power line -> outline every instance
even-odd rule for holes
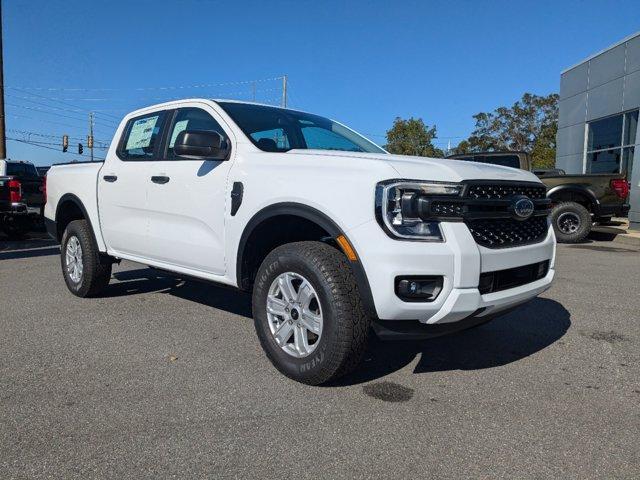
[[[72,125],[67,123],[52,121],[54,120],[49,120],[44,118],[40,118],[22,115],[15,114],[11,113],[13,114],[3,116],[6,118],[17,118],[33,120],[44,123],[58,125],[68,127],[79,130],[83,128],[76,125]]]
[[[62,144],[59,142],[51,142],[35,140],[27,140],[15,139],[11,138],[11,140],[13,140],[30,144],[37,145],[45,145],[58,146],[58,147]],[[105,150],[109,148],[109,146],[102,146],[95,145],[94,148],[102,149],[106,149]],[[80,139],[83,140],[85,139]]]
[[[27,136],[33,136],[45,138],[62,138],[63,135],[69,135],[64,133],[57,134],[36,132],[24,130],[9,129],[6,131],[19,134]],[[86,140],[86,137],[67,136],[71,139],[82,141]],[[107,144],[111,142],[109,142],[102,140],[94,139],[95,142],[102,144]]]
[[[29,107],[21,105],[13,104],[7,104],[21,108],[26,108],[38,110],[42,111],[44,113],[50,113],[44,109],[50,109],[58,111],[68,112],[75,113],[84,113],[82,110],[62,108],[54,106],[48,105],[38,101],[25,99],[27,101],[35,104],[39,106],[44,108],[33,107]],[[101,125],[110,128],[114,128],[118,126],[114,123],[113,125],[105,123]],[[9,94],[5,94],[6,96],[14,98],[23,98],[21,97],[17,97]],[[112,122],[111,120],[105,119],[104,122]],[[74,118],[76,117],[71,117],[67,116],[67,118]],[[60,114],[56,113],[56,115],[61,116]]]
[[[274,81],[282,80],[283,76],[250,80],[203,84],[164,86],[136,87],[104,88],[80,87],[75,88],[61,87],[28,87],[24,86],[20,87],[7,86],[7,88],[35,91],[114,91],[133,90],[137,91],[158,90],[172,90],[183,89],[206,88],[236,85],[241,85]]]
[[[18,139],[14,138],[7,138],[7,140],[13,141],[33,146],[43,148],[49,149],[50,150],[59,151],[59,149],[50,146]],[[77,154],[83,156],[88,156],[88,154]],[[104,158],[96,158],[96,160],[104,160]]]
[[[82,111],[87,112],[90,110],[80,108],[80,107],[61,100],[53,99],[52,98],[37,94],[33,93],[27,92],[18,88],[14,87],[7,87],[17,91],[21,92],[29,94],[29,93],[33,96],[37,96],[36,97],[45,99],[49,101],[53,101],[63,105],[69,106],[80,109]],[[116,121],[120,119],[116,117],[111,115],[106,114],[104,115],[110,116],[116,119]],[[23,99],[26,99],[24,96]],[[33,100],[28,100],[28,99],[26,100],[31,101]]]
[[[61,117],[83,122],[86,122],[86,119],[65,115],[55,112],[50,112],[42,108],[28,106],[10,103],[5,104],[12,107],[25,109],[45,114],[54,115],[58,117]],[[106,128],[115,129],[115,127],[110,125],[103,124],[99,124]]]

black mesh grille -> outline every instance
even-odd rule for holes
[[[532,217],[525,221],[521,221],[510,219],[487,219],[475,220],[466,222],[468,227],[477,243],[488,248],[505,248],[540,242],[546,237],[548,227],[546,215],[545,216]]]
[[[542,185],[541,186],[529,185],[517,185],[483,184],[473,184],[468,187],[466,196],[475,199],[500,199],[507,198],[514,195],[524,195],[532,199],[542,199],[546,197],[546,187]]]
[[[438,201],[434,201],[431,206],[431,212],[435,215],[443,217],[458,217],[462,215],[463,209],[463,205],[459,203],[454,202]]]

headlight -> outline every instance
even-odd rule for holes
[[[443,237],[437,221],[423,221],[418,214],[418,207],[417,203],[419,198],[450,196],[458,196],[462,188],[461,184],[406,180],[393,180],[378,183],[376,189],[376,217],[381,226],[389,236],[397,238],[422,241],[443,241]]]

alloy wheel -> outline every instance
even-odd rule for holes
[[[68,240],[65,253],[65,257],[67,272],[71,280],[75,283],[80,283],[83,272],[82,248],[78,239],[76,236],[71,236]]]
[[[322,310],[317,292],[311,283],[301,275],[293,272],[286,272],[279,275],[272,283],[269,289],[266,308],[270,331],[279,347],[292,357],[301,358],[310,355],[318,345],[322,334],[323,324],[323,317]]]

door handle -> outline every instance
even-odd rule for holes
[[[165,184],[169,182],[170,178],[171,177],[165,176],[152,176],[151,179],[152,182],[159,184]]]
[[[112,183],[116,181],[118,177],[115,175],[104,175],[103,178],[106,182],[108,182]]]

